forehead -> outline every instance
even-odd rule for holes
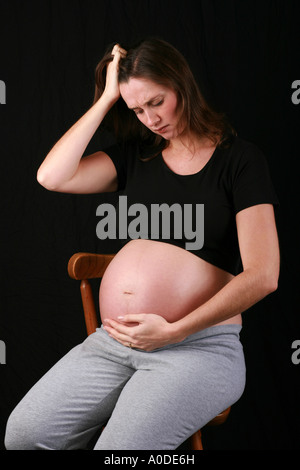
[[[120,83],[120,92],[122,97],[126,103],[129,108],[140,107],[146,105],[150,101],[159,96],[165,95],[170,90],[167,88],[152,81],[148,79],[140,78],[132,78],[126,83]]]

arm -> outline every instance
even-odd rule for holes
[[[181,320],[177,322],[175,329],[178,335],[186,336],[196,331],[203,329],[230,318],[246,310],[263,298],[277,289],[280,262],[279,247],[276,227],[273,206],[268,204],[263,204],[250,207],[238,213],[236,219],[240,250],[243,267],[243,271],[233,279],[208,301]]]
[[[245,209],[237,214],[236,219],[240,250],[244,271],[234,278],[209,300],[177,322],[169,323],[160,316],[147,314],[135,315],[125,315],[121,321],[139,321],[139,327],[128,327],[116,322],[110,321],[112,329],[108,326],[107,331],[126,345],[130,343],[139,348],[149,350],[168,344],[182,341],[189,335],[231,318],[246,310],[267,295],[276,290],[279,273],[279,248],[273,206],[268,204],[262,204]]]
[[[117,177],[114,165],[105,153],[99,152],[84,158],[82,158],[84,152],[92,137],[108,112],[119,98],[120,94],[117,76],[119,60],[124,53],[117,48],[112,51],[114,58],[107,69],[106,87],[101,97],[65,134],[55,145],[46,157],[39,169],[37,174],[37,178],[40,184],[50,190],[63,192],[80,193],[112,191],[116,189],[117,185],[116,181]]]

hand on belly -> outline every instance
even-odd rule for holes
[[[155,314],[130,314],[118,317],[118,321],[110,319],[105,319],[103,326],[111,337],[128,347],[141,349],[146,351],[150,351],[166,345],[172,343],[182,340],[174,336],[174,329],[171,323],[167,322],[162,316]]]

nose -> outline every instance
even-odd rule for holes
[[[145,111],[146,119],[146,123],[147,127],[152,128],[156,128],[158,123],[160,122],[160,118],[154,110],[150,109],[150,110]]]

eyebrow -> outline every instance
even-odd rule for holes
[[[150,104],[158,98],[163,98],[163,94],[161,93],[160,93],[143,104],[142,106],[148,105]],[[140,109],[140,106],[134,106],[136,107],[128,108],[132,110]]]

